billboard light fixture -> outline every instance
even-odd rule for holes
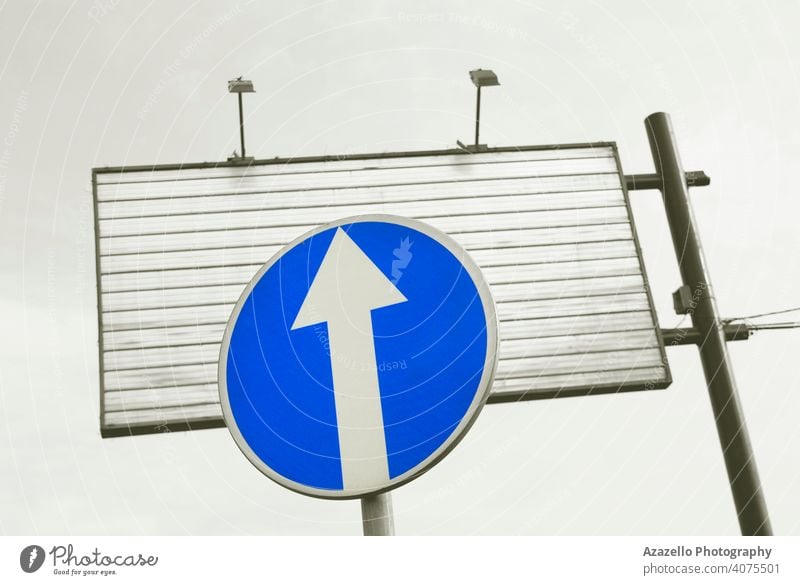
[[[466,147],[459,140],[457,143],[460,148],[468,152],[478,152],[486,149],[486,145],[480,145],[479,141],[480,123],[481,97],[481,87],[499,86],[500,84],[497,75],[494,71],[487,69],[476,69],[469,72],[470,77],[477,90],[477,97],[475,121],[475,138],[473,147]]]
[[[253,161],[252,157],[246,157],[245,144],[243,114],[242,93],[254,93],[255,89],[251,80],[244,80],[241,76],[228,82],[228,92],[238,94],[238,103],[239,119],[240,137],[241,155],[230,157],[228,161],[240,163]]]
[[[244,80],[240,77],[233,80],[228,81],[228,91],[231,93],[253,93],[255,92],[253,84],[251,80]]]
[[[496,86],[500,85],[499,81],[495,72],[491,70],[478,69],[469,72],[471,79],[475,86],[479,88],[481,87]]]

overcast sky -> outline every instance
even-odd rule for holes
[[[99,433],[96,303],[90,178],[92,167],[224,160],[238,145],[236,106],[225,81],[241,74],[253,80],[258,93],[246,96],[248,154],[263,157],[449,148],[471,138],[474,91],[466,72],[478,67],[495,69],[503,86],[484,92],[481,139],[493,146],[617,140],[626,173],[653,171],[642,119],[656,110],[671,112],[687,170],[704,169],[713,179],[710,187],[693,190],[693,202],[721,313],[730,318],[800,305],[800,233],[797,228],[800,194],[796,181],[800,147],[799,4],[791,2],[435,2],[276,2],[31,2],[12,0],[0,3],[0,405],[0,532],[7,534],[361,534],[359,503],[316,500],[287,491],[263,476],[241,455],[226,429],[102,440]],[[664,391],[487,406],[466,439],[435,469],[393,494],[399,534],[737,534],[738,527],[697,351],[686,347],[668,350],[675,383]],[[730,345],[733,362],[775,532],[800,535],[800,386],[797,373],[800,331],[778,331]],[[631,197],[661,326],[677,325],[670,297],[680,280],[658,192],[634,192]]]

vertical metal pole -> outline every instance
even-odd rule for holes
[[[363,529],[364,536],[394,536],[394,526],[392,510],[391,495],[389,492],[379,494],[366,496],[361,498],[361,502]]]
[[[701,341],[698,346],[741,531],[743,535],[772,535],[772,529],[727,350],[724,331],[717,310],[689,198],[688,188],[668,113],[659,112],[646,117],[645,124],[656,169],[661,181],[661,186],[667,217],[683,282],[691,288],[693,297],[697,300],[692,316],[693,325],[699,332]]]
[[[479,143],[479,133],[480,119],[481,97],[481,86],[477,86],[477,100],[476,111],[475,134],[475,146],[477,147]]]
[[[244,127],[243,120],[243,113],[242,94],[240,91],[238,94],[239,117],[240,123],[240,131],[241,153],[241,157],[245,158],[246,155],[245,150]]]

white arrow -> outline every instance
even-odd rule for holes
[[[353,491],[374,488],[388,481],[389,475],[371,315],[372,310],[407,301],[405,297],[375,265],[342,229],[338,228],[294,322],[292,330],[324,322],[328,322],[328,330],[339,443],[344,489]]]

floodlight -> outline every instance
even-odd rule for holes
[[[475,141],[474,148],[476,152],[480,149],[479,140],[480,118],[481,96],[481,88],[500,85],[499,81],[495,72],[491,70],[477,69],[469,72],[471,80],[477,89],[477,100],[475,126]]]
[[[478,69],[469,72],[472,80],[476,87],[496,86],[500,84],[496,74],[491,70]]]

